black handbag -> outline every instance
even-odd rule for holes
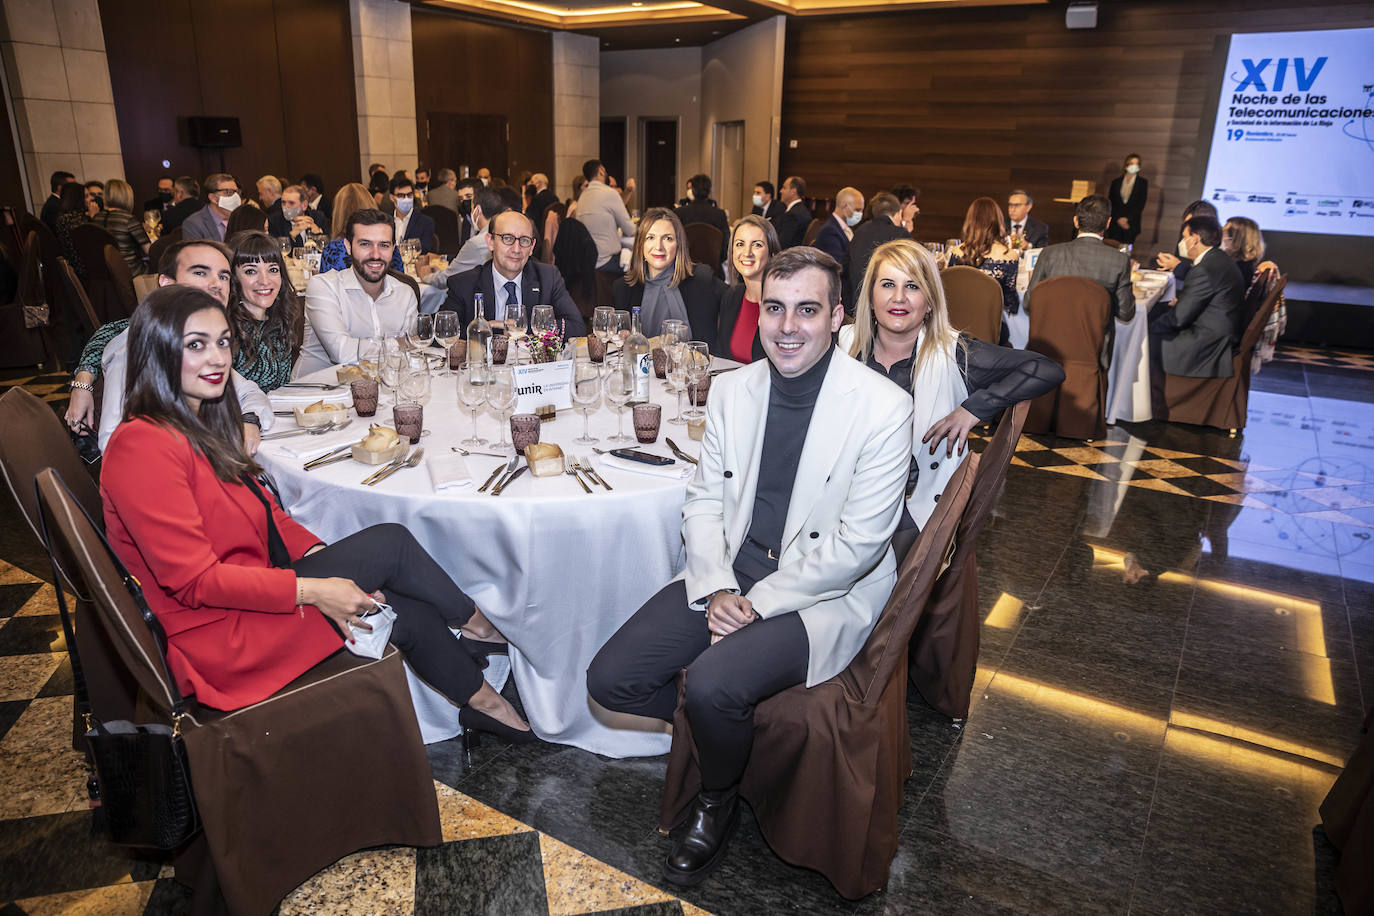
[[[111,841],[115,844],[162,850],[176,849],[200,832],[201,823],[193,795],[187,751],[180,731],[186,705],[166,661],[166,633],[146,602],[140,584],[123,565],[85,509],[73,500],[92,525],[152,634],[172,700],[171,713],[172,724],[138,724],[123,720],[102,723],[94,718],[59,571],[47,529],[46,513],[40,512],[43,538],[48,549],[61,617],[73,673],[78,713],[83,716],[88,764],[94,771],[94,780],[88,780],[89,792]]]

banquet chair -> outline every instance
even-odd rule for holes
[[[53,467],[69,484],[74,498],[98,521],[102,519],[102,503],[96,483],[75,450],[64,426],[50,405],[21,388],[13,387],[0,396],[0,425],[7,433],[0,437],[0,474],[35,539],[41,541],[39,509],[33,481],[43,468]],[[75,594],[74,628],[78,649],[84,664],[93,708],[99,718],[130,718],[136,706],[137,686],[118,663],[113,645],[96,621],[90,594],[82,588],[71,556],[59,548],[53,554],[68,593]],[[85,729],[74,709],[72,747],[84,749],[83,736]]]
[[[86,289],[98,316],[105,322],[129,316],[131,310],[126,310],[125,303],[133,298],[131,278],[129,292],[124,294],[116,288],[116,279],[110,272],[105,250],[106,246],[113,248],[118,258],[118,248],[112,235],[100,226],[87,223],[73,228],[71,232],[72,246],[76,257],[80,263],[73,265],[84,269]]]
[[[1061,385],[1032,401],[1025,428],[1028,432],[1048,433],[1067,438],[1086,440],[1100,439],[1106,435],[1105,411],[1108,374],[1103,355],[1112,316],[1110,296],[1101,284],[1084,277],[1060,276],[1041,281],[1027,294],[1026,307],[1029,314],[1029,337],[1026,348],[1050,357],[1064,369],[1066,377]]]
[[[56,358],[50,336],[45,338],[45,328],[27,327],[25,308],[49,304],[49,324],[54,317],[51,304],[46,295],[40,261],[40,247],[35,234],[30,232],[17,265],[18,283],[14,301],[0,305],[0,368],[16,368],[42,365],[50,356]]]
[[[106,270],[111,279],[112,287],[127,318],[131,317],[140,299],[137,293],[133,275],[127,263],[116,247],[107,245],[103,252]]]
[[[410,287],[415,295],[417,303],[420,301],[420,289],[418,281],[407,273],[395,271],[394,269],[388,269],[387,274]],[[303,312],[303,302],[301,310]]]
[[[1374,861],[1374,708],[1364,722],[1364,735],[1319,807],[1323,828],[1329,840],[1340,852],[1340,861],[1335,873],[1333,883],[1346,914],[1374,913],[1374,871],[1368,864]]]
[[[940,271],[940,277],[944,290],[951,322],[955,328],[981,341],[995,345],[999,344],[1001,335],[1003,304],[1001,286],[989,275],[971,266],[954,266]]]
[[[553,248],[553,261],[564,281],[566,287],[584,319],[591,319],[598,304],[610,304],[609,294],[605,299],[600,297],[596,266],[598,253],[594,242],[585,226],[575,218],[562,220]]]
[[[845,898],[857,899],[885,886],[898,841],[898,813],[904,798],[903,786],[912,771],[905,688],[908,639],[927,605],[927,599],[951,547],[958,521],[970,496],[980,457],[970,453],[950,480],[937,507],[900,569],[895,587],[862,649],[843,672],[811,689],[799,684],[761,702],[754,713],[754,743],[739,792],[750,803],[766,841],[783,861],[820,871]],[[690,724],[683,701],[688,670],[679,677],[679,696],[660,815],[660,830],[665,833],[681,821],[700,789],[700,773]]]
[[[1267,282],[1255,285],[1257,294],[1264,298],[1245,328],[1239,348],[1232,361],[1232,376],[1225,378],[1198,378],[1165,374],[1165,401],[1168,415],[1154,418],[1225,429],[1233,436],[1246,425],[1251,377],[1251,357],[1267,322],[1286,286],[1286,277],[1270,271]]]
[[[180,726],[188,754],[193,790],[203,829],[176,857],[177,880],[195,886],[194,908],[206,907],[205,897],[221,892],[230,913],[269,914],[283,896],[319,870],[360,849],[389,844],[424,846],[441,842],[437,800],[399,652],[389,645],[381,660],[363,659],[341,650],[262,702],[227,713],[191,704]],[[54,469],[47,468],[37,476],[39,499],[55,549],[67,551],[74,559],[76,577],[93,597],[98,618],[112,638],[123,666],[136,678],[160,722],[169,720],[175,691],[156,656],[160,649],[117,571],[110,554]]]
[[[154,272],[158,271],[162,253],[173,244],[183,239],[183,228],[179,226],[162,235],[155,241],[151,243],[148,254],[150,269]]]
[[[978,600],[976,542],[998,500],[1029,409],[1029,402],[1022,402],[1004,412],[996,431],[982,454],[972,494],[959,522],[954,555],[932,590],[926,611],[917,625],[909,646],[909,669],[911,683],[931,707],[955,720],[967,719],[979,653],[981,620]]]
[[[421,213],[431,218],[435,224],[435,246],[438,252],[450,258],[457,256],[460,248],[460,234],[458,216],[452,209],[439,205],[431,205],[422,208]]]
[[[40,247],[39,259],[43,268],[45,292],[52,299],[56,299],[60,294],[60,284],[57,269],[57,260],[62,254],[62,249],[53,231],[38,219],[26,213],[21,219],[20,228],[26,240],[31,232],[37,235]]]
[[[724,239],[718,227],[699,222],[687,224],[684,228],[687,239],[691,260],[696,263],[710,265],[717,278],[724,279],[721,255]]]
[[[65,300],[70,304],[70,310],[84,334],[84,339],[88,340],[101,325],[88,296],[75,270],[65,258],[59,256],[58,265]]]
[[[808,225],[805,231],[801,242],[802,246],[812,246],[829,217],[818,217],[814,218]]]

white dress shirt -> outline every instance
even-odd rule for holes
[[[98,434],[98,443],[103,452],[110,437],[123,418],[127,367],[128,332],[127,328],[109,342],[102,354],[102,372],[105,378],[102,397],[101,418]],[[270,431],[274,421],[273,407],[261,387],[231,369],[234,385],[241,411],[256,413],[263,432]]]
[[[618,257],[623,244],[622,236],[631,243],[637,230],[618,191],[599,181],[592,181],[585,185],[577,201],[576,217],[587,229],[597,247],[598,255],[598,267],[605,265],[614,257]]]
[[[523,292],[521,286],[521,278],[517,277],[513,280],[509,280],[497,271],[494,261],[490,266],[495,294],[494,309],[494,320],[505,320],[508,305],[511,300],[507,295],[506,284],[510,282],[514,283],[514,299],[517,304],[522,303]]]
[[[363,289],[355,271],[351,267],[315,275],[307,285],[305,311],[307,320],[304,343],[292,375],[298,377],[332,365],[356,362],[361,342],[374,337],[397,337],[405,334],[411,320],[418,314],[418,301],[410,286],[389,275],[384,276],[382,292],[375,300]]]
[[[405,233],[412,213],[402,214],[398,208],[394,212],[395,241],[398,246],[405,237]]]
[[[853,231],[849,226],[846,221],[838,216],[838,214],[832,214],[832,218],[837,222],[841,230],[848,240],[852,241],[853,237]]]

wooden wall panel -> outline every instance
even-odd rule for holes
[[[1374,3],[1335,0],[1301,3],[1294,0],[1133,0],[1129,3],[1100,3],[1096,30],[1066,30],[1063,4],[789,20],[783,89],[780,176],[799,174],[808,181],[808,194],[829,198],[842,186],[853,183],[868,195],[905,181],[923,189],[917,235],[934,240],[957,236],[968,204],[977,196],[993,196],[1003,204],[1010,189],[1023,186],[1036,197],[1035,216],[1050,222],[1057,241],[1070,237],[1072,208],[1051,199],[1067,196],[1072,179],[1094,179],[1104,194],[1127,152],[1141,153],[1151,192],[1139,246],[1173,248],[1179,215],[1188,202],[1217,38],[1234,32],[1374,26]]]
[[[351,36],[347,4],[326,0],[218,0],[214,4],[187,0],[99,0],[126,173],[139,201],[151,196],[157,176],[165,171],[201,178],[219,168],[220,154],[181,145],[177,118],[198,115],[239,117],[244,146],[224,152],[225,165],[249,194],[258,176],[268,173],[295,179],[308,170],[320,173],[330,189],[356,178],[358,151]]]
[[[491,163],[492,172],[509,178],[523,171],[554,173],[552,41],[548,31],[475,22],[415,7],[411,8],[412,46],[416,92],[417,137],[422,159],[425,155],[428,112],[505,115],[509,128],[509,162],[501,167]],[[432,168],[458,168],[460,163],[427,163]]]

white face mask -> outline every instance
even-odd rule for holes
[[[396,210],[402,214],[408,214],[412,211],[414,204],[414,198],[398,198],[396,201]]]
[[[219,193],[219,199],[218,206],[225,210],[231,211],[238,208],[241,204],[241,198],[237,192],[229,194]]]
[[[762,195],[756,194],[752,196],[752,202],[753,206],[762,208],[763,204],[763,200]]]
[[[862,213],[856,211],[846,218],[846,224],[851,228],[857,225],[862,220]]]
[[[1186,260],[1191,258],[1189,252],[1186,240],[1181,238],[1178,243],[1177,250],[1179,257]]]
[[[482,178],[481,181],[484,187],[489,186],[490,182],[490,178]]]
[[[281,212],[286,220],[291,221],[295,219],[301,215],[302,210],[298,207],[293,208],[283,207]]]
[[[1138,173],[1140,170],[1140,166],[1137,164],[1133,164],[1126,166],[1125,171],[1129,174],[1133,175]]]
[[[693,191],[689,186],[686,191],[686,198],[690,201],[694,201],[695,199]]]

